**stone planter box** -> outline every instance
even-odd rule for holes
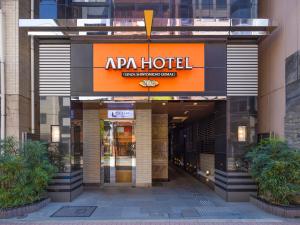
[[[6,209],[0,209],[0,219],[4,219],[8,218],[15,217],[23,216],[29,213],[35,212],[44,207],[51,201],[49,200],[51,199],[47,198],[40,201],[30,204],[19,207]]]
[[[300,218],[300,206],[280,206],[269,203],[252,195],[251,197],[250,195],[250,202],[257,206],[259,208],[274,215],[290,218]]]

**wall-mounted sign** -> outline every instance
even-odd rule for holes
[[[152,43],[148,45],[147,43],[97,43],[93,45],[93,86],[94,92],[144,92],[148,91],[155,92],[204,92],[204,43]]]
[[[134,119],[134,110],[108,110],[107,113],[108,111],[107,115],[108,119]]]
[[[179,69],[184,69],[188,70],[192,69],[192,66],[190,65],[190,61],[189,57],[166,57],[168,58],[158,57],[146,59],[145,57],[141,57],[140,61],[141,63],[141,69],[143,70],[147,69],[150,70],[154,69],[161,70],[167,68],[170,70],[174,69],[178,70]],[[129,69],[137,70],[138,68],[137,63],[134,57],[124,58],[126,57],[116,57],[116,60],[112,57],[108,57],[107,60],[106,64],[105,69],[112,69],[116,70]]]
[[[158,70],[162,70],[167,68],[169,70],[191,70],[193,66],[190,66],[190,61],[189,57],[166,57],[168,58],[159,57],[146,59],[145,57],[141,57],[140,61],[142,66],[140,67],[143,72],[135,72],[138,68],[135,58],[131,57],[127,58],[123,57],[118,57],[114,59],[113,57],[108,57],[105,68],[107,70],[111,69],[116,70],[121,70],[125,69],[128,70],[132,70],[132,72],[122,72],[122,77],[176,77],[178,72],[151,72],[152,69]]]

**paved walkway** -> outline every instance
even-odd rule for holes
[[[2,224],[0,220],[0,224],[13,225],[299,225],[300,223],[296,222],[287,222],[289,221],[282,222],[276,221],[272,222],[262,221],[223,221],[225,220],[220,221],[216,220],[212,221],[198,220],[170,220],[162,221],[158,220],[154,221],[147,221],[143,220],[137,221],[80,221],[55,221],[50,222],[46,221],[40,222],[34,221],[30,221],[25,222],[25,221],[3,223]]]
[[[114,224],[118,225],[141,224],[159,224],[157,225],[170,224],[182,225],[189,224],[209,224],[207,225],[236,224],[253,225],[260,224],[269,225],[274,224],[278,225],[289,224],[300,224],[300,220],[287,220],[264,212],[249,203],[232,203],[226,202],[215,194],[212,190],[184,172],[170,169],[170,182],[157,184],[150,188],[109,187],[104,187],[98,190],[90,191],[84,193],[71,203],[51,203],[46,207],[25,217],[6,220],[1,220],[0,224],[23,224],[46,225],[68,225],[72,224],[93,225]],[[63,206],[98,206],[90,217],[51,217],[51,215]]]

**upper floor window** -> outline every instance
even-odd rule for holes
[[[212,8],[213,4],[213,0],[202,0],[201,6],[202,10],[208,10]]]
[[[57,4],[56,0],[40,0],[39,11],[39,18],[44,19],[52,19],[57,18]]]
[[[108,8],[106,7],[81,7],[81,17],[84,18],[108,18]]]
[[[230,0],[230,7],[231,17],[234,18],[256,18],[257,16],[257,0]]]
[[[91,3],[96,2],[97,3],[101,2],[102,3],[107,2],[107,0],[72,0],[72,2],[77,3],[75,2],[82,3]]]
[[[199,1],[201,0],[195,0],[195,7],[198,11],[199,7]]]
[[[36,7],[39,11],[36,15],[43,19],[52,19],[57,18],[61,19],[92,18],[108,18],[112,17],[121,18],[143,18],[143,9],[150,9],[154,10],[154,16],[158,18],[225,18],[229,17],[234,18],[257,18],[257,4],[258,0],[182,0],[174,1],[168,0],[150,1],[128,0],[36,0],[39,5]]]
[[[218,10],[222,10],[227,9],[227,0],[216,0],[216,9]]]

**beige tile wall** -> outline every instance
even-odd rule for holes
[[[1,0],[1,6],[4,16],[4,27],[5,31],[4,35],[5,43],[5,66],[6,100],[6,136],[13,136],[20,140],[22,132],[30,132],[31,128],[30,87],[30,39],[28,36],[26,31],[21,31],[18,26],[19,18],[30,18],[30,0]],[[22,4],[22,8],[18,6]]]
[[[259,0],[259,17],[270,19],[277,23],[278,26],[274,32],[260,43],[259,55],[259,86],[258,109],[258,126],[259,132],[273,132],[277,135],[284,137],[285,100],[285,59],[296,51],[300,49],[300,4],[299,0]]]
[[[136,140],[136,186],[151,186],[152,182],[152,137],[151,126],[152,114],[151,109],[136,109],[136,126],[135,130]]]
[[[161,179],[165,180],[168,179],[168,114],[152,114],[152,179]]]

